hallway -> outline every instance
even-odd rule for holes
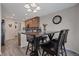
[[[25,54],[25,50],[26,52],[25,48],[20,48],[22,47],[18,46],[18,42],[17,38],[15,39],[8,40],[5,42],[5,46],[2,46],[2,56],[24,56]]]

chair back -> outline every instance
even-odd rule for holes
[[[56,47],[55,51],[56,50],[57,51],[56,54],[57,56],[60,49],[61,45],[62,47],[63,36],[63,32],[65,31],[61,30],[59,35]]]
[[[57,50],[57,55],[58,55],[61,48],[63,44],[63,43],[67,42],[67,35],[69,30],[67,29],[63,30],[61,30],[59,36],[57,45],[56,52]]]
[[[67,41],[67,38],[69,29],[64,29],[65,33],[64,34],[64,43],[68,42]]]

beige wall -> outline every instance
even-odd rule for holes
[[[49,14],[45,16],[43,16],[40,18],[40,22],[42,22],[40,23],[42,28],[43,30],[43,28],[42,24],[48,24],[47,27],[47,31],[55,31],[63,29],[67,29],[65,28],[70,29],[67,41],[66,48],[76,52],[79,53],[79,5],[76,5],[76,6],[66,9],[64,9],[64,10],[53,13]],[[56,25],[52,23],[52,18],[56,15],[61,15],[62,17],[62,22],[60,24]]]

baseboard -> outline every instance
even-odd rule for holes
[[[69,49],[65,49],[73,53],[78,55],[79,57],[79,52]]]

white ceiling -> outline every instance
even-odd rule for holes
[[[12,17],[13,13],[14,14],[16,15],[13,17],[19,20],[26,19],[37,16],[43,16],[57,11],[67,8],[71,7],[77,4],[73,3],[37,3],[37,6],[38,4],[41,8],[41,10],[35,13],[28,13],[28,15],[25,15],[27,12],[25,8],[24,7],[25,3],[2,3],[2,17],[5,17],[3,18],[8,17]]]

